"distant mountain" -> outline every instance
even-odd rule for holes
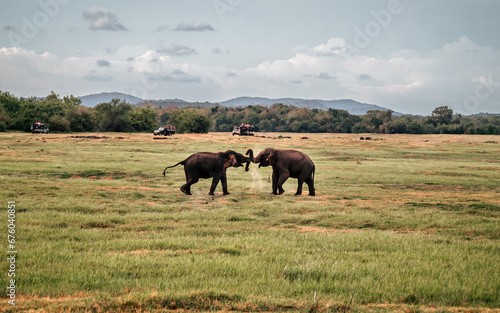
[[[230,100],[219,102],[220,105],[228,107],[244,107],[250,105],[255,105],[270,106],[276,103],[281,103],[285,105],[290,105],[305,108],[327,110],[330,108],[335,109],[344,110],[354,115],[363,115],[370,110],[380,110],[384,111],[389,109],[377,105],[361,103],[350,99],[338,100],[303,99],[297,98],[282,98],[274,99],[259,97],[239,97]],[[126,94],[116,93],[105,93],[95,94],[78,97],[84,106],[93,107],[100,103],[109,102],[115,98],[126,101],[134,105],[146,105],[166,107],[177,107],[181,108],[188,107],[213,107],[218,103],[202,102],[189,102],[179,99],[151,100],[146,100]],[[401,113],[395,113],[396,116]]]
[[[89,107],[93,107],[100,103],[110,102],[111,100],[116,98],[134,105],[136,105],[144,101],[143,99],[130,95],[126,94],[113,92],[113,93],[108,92],[104,92],[99,94],[94,94],[78,97],[82,101],[82,105]]]
[[[179,99],[162,99],[160,100],[145,100],[144,102],[140,103],[141,106],[145,106],[147,105],[151,106],[170,107],[186,108],[187,107],[213,107],[217,105],[216,103],[204,102],[189,102]]]
[[[363,115],[370,110],[380,110],[385,111],[389,109],[377,105],[361,103],[350,99],[338,100],[316,100],[293,98],[283,98],[273,99],[257,97],[240,97],[219,103],[224,106],[231,107],[254,105],[258,105],[269,106],[276,103],[281,103],[285,105],[292,105],[298,107],[307,107],[311,109],[315,109],[328,110],[329,108],[343,110],[347,111],[351,114],[356,115]]]

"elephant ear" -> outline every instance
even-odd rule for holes
[[[274,154],[271,152],[267,158],[266,161],[268,164],[273,165],[274,158]]]
[[[223,170],[225,170],[229,167],[233,166],[238,163],[237,162],[235,156],[233,154],[229,154],[226,158],[223,165]]]
[[[271,152],[267,157],[265,161],[270,164],[271,164],[273,155]]]

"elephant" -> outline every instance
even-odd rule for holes
[[[290,177],[298,179],[298,187],[295,195],[299,195],[302,194],[302,186],[304,182],[309,186],[309,196],[315,196],[314,180],[315,166],[312,160],[305,154],[299,151],[287,149],[278,149],[268,148],[260,152],[254,159],[253,150],[249,149],[245,154],[249,155],[253,163],[259,163],[259,169],[261,166],[266,167],[271,165],[273,169],[272,180],[272,194],[283,194],[284,192],[282,187],[285,181]]]
[[[241,154],[231,150],[216,153],[206,152],[201,152],[193,154],[186,159],[172,166],[166,167],[163,173],[164,177],[168,168],[172,168],[178,165],[184,165],[184,169],[186,177],[186,183],[179,189],[187,195],[191,195],[191,191],[190,187],[202,178],[213,178],[210,190],[209,195],[213,195],[217,185],[221,180],[224,195],[228,195],[230,194],[227,189],[227,184],[226,169],[229,167],[237,167],[244,166],[241,164],[247,162],[245,171],[248,171],[249,164],[251,163],[251,159]]]

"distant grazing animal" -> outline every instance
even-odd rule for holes
[[[186,177],[186,183],[179,189],[184,193],[191,196],[191,185],[195,184],[201,178],[213,178],[209,194],[213,196],[216,187],[221,180],[224,195],[228,195],[230,194],[227,189],[227,184],[226,169],[229,167],[236,167],[243,166],[242,163],[246,162],[247,164],[245,170],[248,171],[248,167],[251,161],[248,157],[229,149],[228,151],[215,153],[207,152],[201,152],[193,154],[186,159],[172,166],[166,167],[163,173],[165,177],[166,169],[174,167],[178,165],[184,165],[184,169]]]
[[[315,166],[312,160],[305,154],[299,151],[293,150],[268,148],[260,152],[254,159],[253,152],[250,148],[246,154],[250,155],[250,159],[255,163],[260,163],[258,167],[271,165],[273,169],[272,178],[272,194],[283,194],[284,192],[282,187],[285,181],[290,177],[298,179],[298,187],[295,195],[300,195],[302,192],[302,186],[304,182],[309,186],[309,196],[315,196],[314,180]]]

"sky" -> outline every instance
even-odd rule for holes
[[[312,0],[146,0],[142,1],[106,0],[21,0],[0,2],[0,91],[7,91],[18,97],[47,96],[53,91],[61,96],[71,95],[78,96],[104,92],[120,92],[146,99],[182,99],[187,101],[218,102],[241,96],[335,100],[348,99],[382,106],[400,113],[429,115],[435,107],[448,106],[456,113],[473,114],[481,112],[500,113],[500,0]]]

